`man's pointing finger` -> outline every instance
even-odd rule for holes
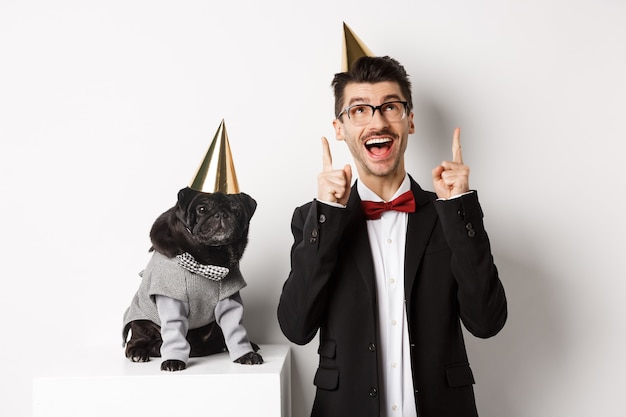
[[[453,135],[453,140],[452,149],[453,159],[452,161],[456,163],[463,164],[462,153],[460,139],[460,128],[456,128]]]
[[[323,172],[328,172],[332,171],[332,158],[328,141],[325,137],[322,137],[322,152],[323,168]]]

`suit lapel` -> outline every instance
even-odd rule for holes
[[[433,205],[432,199],[411,177],[411,186],[416,202],[416,211],[409,214],[406,239],[405,256],[405,296],[408,301],[412,298],[410,296],[417,273],[420,264],[426,247],[437,219],[436,211]]]
[[[437,219],[436,211],[433,205],[433,200],[411,177],[411,190],[413,191],[416,203],[416,212],[409,213],[405,251],[405,298],[409,300],[419,266],[432,231]],[[351,212],[348,221],[346,235],[354,237],[350,244],[350,253],[362,279],[367,287],[374,306],[376,305],[376,286],[373,261],[365,217],[360,206],[361,201],[355,184],[352,188],[350,198],[347,205]]]
[[[346,236],[353,236],[353,240],[350,243],[349,253],[351,254],[354,263],[370,294],[373,306],[376,306],[376,291],[375,272],[365,217],[360,205],[361,201],[355,183],[352,188],[350,198],[347,205],[351,211],[346,232]]]

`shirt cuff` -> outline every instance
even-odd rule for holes
[[[474,190],[471,190],[467,192],[461,194],[455,195],[447,199],[443,198],[438,198],[437,201],[447,201],[459,198],[463,196],[468,195],[474,193]]]
[[[341,208],[345,208],[348,206],[335,202],[329,202],[317,199],[317,201],[323,204],[328,205],[334,207]]]

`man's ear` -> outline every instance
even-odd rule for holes
[[[344,126],[342,122],[338,119],[334,119],[333,122],[333,126],[335,130],[335,133],[336,139],[341,141],[345,140],[344,130]]]
[[[411,111],[409,114],[408,118],[409,120],[409,134],[413,134],[415,131],[414,117],[414,113]]]

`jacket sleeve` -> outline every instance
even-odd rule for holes
[[[156,295],[155,300],[158,310],[161,326],[161,334],[163,342],[160,349],[161,357],[165,360],[179,360],[187,364],[190,352],[190,345],[186,338],[189,325],[188,321],[189,309],[189,305],[187,302],[161,295]]]
[[[458,299],[460,315],[465,327],[476,337],[487,338],[495,335],[501,330],[507,320],[507,303],[505,293],[492,257],[489,240],[483,224],[483,214],[478,199],[477,193],[474,192],[455,199],[435,202],[435,206],[442,224],[446,240],[452,251],[451,270],[458,284]]]
[[[218,302],[215,309],[215,313],[216,321],[222,330],[227,348],[232,362],[249,352],[253,352],[253,349],[249,341],[247,331],[243,325],[244,307],[239,291],[233,295]]]
[[[324,318],[327,309],[329,285],[338,256],[338,246],[346,224],[345,220],[350,209],[335,207],[315,201],[296,209],[293,214],[291,227],[294,240],[291,250],[291,270],[283,288],[278,307],[278,320],[283,334],[294,343],[302,345],[311,341],[317,332]]]

